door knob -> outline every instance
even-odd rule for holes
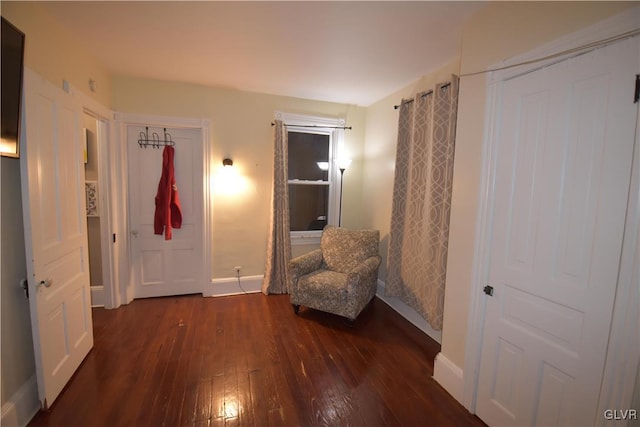
[[[138,238],[137,237],[139,233],[137,230],[132,230],[131,233],[134,238]]]
[[[47,279],[41,280],[39,283],[40,286],[43,286],[47,288],[51,287],[53,283],[52,279],[48,278]]]

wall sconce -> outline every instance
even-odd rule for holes
[[[236,165],[231,158],[226,157],[218,164],[216,173],[211,175],[212,188],[216,196],[221,196],[228,200],[241,200],[237,197],[247,197],[255,188],[253,184],[243,173],[243,167],[242,162]]]

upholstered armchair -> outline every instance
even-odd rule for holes
[[[290,282],[290,300],[297,315],[301,305],[311,308],[343,316],[353,321],[371,300],[376,293],[378,269],[382,258],[378,255],[379,241],[379,230],[350,230],[326,225],[323,231],[320,248],[291,260],[289,264]]]

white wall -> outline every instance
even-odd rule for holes
[[[4,405],[18,390],[26,382],[34,375],[35,369],[28,301],[19,285],[21,279],[27,279],[22,212],[19,159],[13,159],[2,157],[0,161],[1,183],[0,207],[1,211],[1,246],[0,321],[1,328],[0,359],[0,404]]]
[[[251,276],[264,274],[273,170],[273,129],[271,125],[276,111],[346,119],[347,126],[352,126],[352,130],[345,130],[344,153],[354,161],[344,175],[343,226],[360,228],[364,210],[361,202],[365,123],[365,108],[350,105],[247,92],[229,89],[118,76],[113,79],[113,109],[125,113],[206,119],[211,121],[210,143],[212,171],[217,171],[223,158],[230,157],[246,185],[243,190],[235,194],[222,194],[214,188],[211,196],[213,200],[212,270],[214,279],[235,277],[234,266],[243,266],[243,275]],[[294,247],[294,255],[303,248]]]
[[[64,79],[73,86],[101,104],[106,106],[110,106],[111,86],[111,77],[109,72],[93,57],[92,53],[83,48],[75,37],[70,34],[64,27],[60,26],[40,2],[22,1],[3,1],[1,5],[1,14],[25,34],[25,65],[36,72],[60,88]],[[88,82],[91,77],[96,83],[96,91],[91,93]]]

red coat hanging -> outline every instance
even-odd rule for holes
[[[165,240],[172,240],[172,228],[180,229],[182,224],[182,213],[175,180],[174,159],[174,148],[171,146],[165,146],[163,153],[162,174],[158,186],[158,191],[155,200],[156,207],[154,218],[154,233],[157,235],[165,234]]]

